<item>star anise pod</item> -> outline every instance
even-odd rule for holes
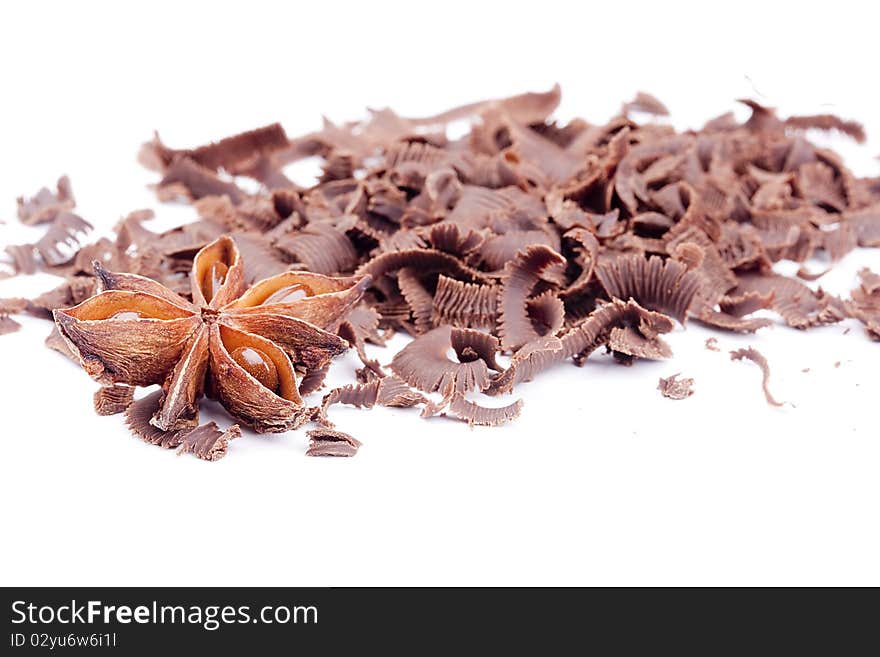
[[[54,311],[56,324],[88,374],[103,385],[119,383],[135,386],[162,385],[164,393],[161,405],[150,423],[166,432],[198,425],[198,402],[204,391],[219,401],[233,417],[261,432],[280,432],[299,425],[306,415],[296,375],[326,366],[331,358],[345,350],[349,344],[333,333],[369,285],[369,277],[338,278],[300,271],[289,271],[258,282],[246,290],[241,259],[233,239],[222,236],[196,253],[191,272],[192,303],[152,279],[128,273],[111,273],[95,262],[95,271],[104,291],[69,309]]]

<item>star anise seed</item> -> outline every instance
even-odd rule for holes
[[[260,432],[280,432],[299,425],[306,415],[298,387],[297,372],[307,372],[324,367],[349,344],[333,332],[363,295],[370,277],[332,277],[301,271],[289,271],[258,282],[246,290],[239,252],[232,238],[223,235],[196,253],[191,272],[192,303],[152,279],[132,274],[108,272],[97,262],[93,264],[103,291],[72,308],[53,311],[61,334],[84,368],[99,384],[162,385],[163,401],[150,423],[167,432],[198,425],[198,401],[205,392],[218,399],[233,417]]]

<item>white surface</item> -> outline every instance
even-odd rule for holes
[[[305,432],[236,440],[227,458],[212,465],[146,445],[128,435],[120,417],[95,417],[90,406],[95,385],[80,370],[41,346],[49,324],[30,319],[21,333],[0,338],[0,506],[0,583],[8,585],[677,584],[879,584],[877,371],[879,348],[852,322],[802,333],[780,326],[744,338],[690,327],[670,335],[674,359],[624,368],[596,355],[581,369],[565,364],[517,390],[526,400],[522,418],[506,429],[473,429],[449,419],[419,420],[417,411],[334,409],[337,424],[366,443],[355,459],[305,459]],[[575,10],[577,3],[506,3],[491,10],[479,2],[420,11],[414,3],[329,5],[321,9],[249,2],[238,5],[175,3],[143,6],[4,4],[0,10],[0,220],[0,245],[33,238],[14,222],[14,198],[70,173],[80,213],[104,231],[130,209],[153,206],[166,226],[192,215],[191,210],[159,205],[144,186],[155,178],[135,163],[136,148],[156,127],[171,146],[193,145],[279,119],[292,135],[318,127],[322,112],[339,121],[362,115],[364,106],[390,105],[404,114],[427,114],[461,102],[563,84],[562,115],[604,120],[640,88],[666,101],[679,128],[736,108],[733,98],[753,95],[785,112],[833,111],[865,121],[872,140],[864,147],[835,141],[857,173],[876,176],[880,109],[876,83],[859,84],[874,68],[878,11],[868,3],[775,8],[769,3],[737,3],[727,10],[662,3],[618,3]],[[764,403],[757,366],[729,361],[727,350],[753,344],[771,361],[773,393],[792,404],[777,410]],[[848,293],[860,265],[880,266],[880,252],[853,253],[820,283],[833,292]],[[655,389],[658,378],[680,371],[696,379],[696,395],[685,401],[664,400]],[[46,276],[4,282],[0,296],[37,293],[53,283]],[[350,382],[355,360],[345,356],[334,368],[331,382]],[[723,352],[708,352],[702,343],[716,334]],[[772,24],[797,16],[796,27]],[[374,351],[387,363],[392,352]]]

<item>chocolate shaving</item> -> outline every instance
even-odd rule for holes
[[[741,318],[722,312],[708,310],[704,310],[696,319],[702,323],[717,329],[741,333],[753,333],[762,328],[765,328],[774,324],[772,320],[765,318]]]
[[[563,357],[573,357],[579,365],[596,349],[604,344],[610,346],[613,339],[613,350],[624,354],[649,358],[663,358],[671,356],[671,349],[658,335],[672,331],[674,325],[672,319],[663,314],[647,310],[632,299],[626,302],[614,298],[610,303],[601,305],[582,322],[561,337]]]
[[[32,274],[36,272],[38,267],[35,248],[30,244],[23,245],[11,245],[6,247],[0,261],[0,279],[8,278],[20,274]]]
[[[0,315],[0,335],[6,335],[17,331],[21,329],[21,324],[12,319],[8,316],[4,315]]]
[[[880,276],[869,269],[865,268],[859,271],[860,286],[853,290],[851,294],[851,299],[846,306],[849,314],[863,323],[869,337],[874,340],[880,340]]]
[[[62,212],[71,210],[76,206],[69,178],[63,175],[57,182],[55,193],[45,187],[41,188],[35,195],[29,198],[21,197],[17,199],[19,220],[26,225],[34,225],[53,221]]]
[[[800,267],[796,273],[796,276],[802,280],[811,281],[811,282],[817,280],[832,270],[827,269],[817,272],[811,272],[804,267]]]
[[[177,150],[166,148],[156,133],[153,140],[142,147],[140,159],[147,165],[157,163],[162,167],[169,167],[176,160],[185,157],[209,169],[217,170],[222,168],[230,171],[246,169],[248,165],[253,166],[258,159],[288,146],[288,139],[280,124],[275,123],[270,125],[235,135],[207,145],[185,150]]]
[[[180,444],[177,455],[191,453],[200,459],[208,461],[216,461],[227,455],[229,441],[241,437],[240,427],[236,424],[223,431],[213,422],[205,424],[184,432],[180,438]]]
[[[73,353],[60,333],[57,326],[53,325],[52,330],[45,340],[44,343],[46,347],[59,353],[75,363],[79,365],[79,358]]]
[[[815,292],[797,280],[773,274],[743,274],[738,277],[736,293],[740,295],[751,293],[766,297],[772,297],[769,307],[783,318],[790,327],[804,329],[814,326],[839,322],[844,318],[837,299],[821,291]]]
[[[186,157],[179,157],[167,169],[163,178],[158,184],[157,190],[160,200],[172,200],[181,196],[188,198],[193,201],[209,196],[228,196],[233,203],[239,203],[246,195],[233,183],[224,181],[215,173],[211,170]]]
[[[319,224],[310,224],[300,231],[287,234],[276,241],[275,246],[298,262],[302,263],[308,271],[330,275],[349,272],[355,268],[358,258],[352,243],[345,234],[331,225]]]
[[[745,348],[730,352],[731,360],[737,360],[748,359],[760,367],[762,371],[762,387],[767,403],[774,406],[782,406],[783,404],[775,400],[769,390],[770,369],[767,360],[762,354],[752,347]]]
[[[517,254],[516,258],[507,264],[504,271],[500,302],[499,325],[498,330],[503,348],[515,349],[541,336],[534,327],[528,313],[529,298],[539,283],[546,283],[561,288],[566,260],[547,246],[539,245],[529,247]]]
[[[97,414],[102,415],[112,415],[120,413],[126,410],[133,401],[134,391],[133,387],[125,385],[109,385],[107,386],[102,386],[94,393],[94,407]]]
[[[322,401],[320,416],[326,421],[327,410],[332,404],[340,403],[354,406],[360,408],[371,408],[376,405],[390,407],[407,408],[428,402],[427,398],[419,392],[412,390],[402,379],[392,375],[359,384],[350,384],[339,388],[335,388],[325,395]]]
[[[600,263],[596,270],[596,275],[609,297],[620,299],[632,299],[645,308],[669,314],[684,324],[689,309],[701,285],[701,279],[682,264],[672,260],[663,261],[658,257],[645,258],[640,256],[623,256]]]
[[[306,431],[310,442],[306,455],[316,457],[351,457],[356,454],[362,443],[347,433],[325,428]]]
[[[729,295],[722,298],[719,304],[723,312],[738,318],[772,306],[775,296],[775,292],[771,291],[764,293],[757,291],[751,291],[736,295]]]
[[[518,400],[506,406],[493,408],[481,406],[464,398],[464,395],[455,395],[449,403],[448,412],[463,420],[467,421],[470,426],[498,426],[516,419],[520,415],[523,405],[522,400]]]
[[[166,448],[176,448],[181,444],[183,431],[165,431],[152,425],[150,421],[159,409],[163,396],[163,392],[159,390],[131,403],[125,411],[125,419],[126,423],[133,434],[150,444]]]
[[[21,327],[20,323],[12,319],[9,315],[21,313],[26,308],[28,303],[26,299],[18,298],[11,298],[7,299],[0,299],[0,335],[6,335],[18,331]]]
[[[26,308],[28,304],[28,300],[23,298],[0,298],[0,316],[5,315],[9,315],[22,313]]]
[[[35,247],[43,261],[48,266],[53,267],[65,264],[74,259],[81,246],[93,227],[80,217],[70,212],[62,211],[54,218],[49,229],[41,239],[36,242]]]
[[[679,379],[680,374],[673,374],[672,376],[664,378],[660,378],[657,388],[664,397],[675,400],[680,400],[685,399],[693,394],[693,389],[694,379],[690,378],[685,378]]]
[[[496,322],[499,287],[494,285],[483,285],[463,282],[440,274],[438,278],[435,293],[432,300],[432,313],[431,320],[434,325],[448,324],[468,328],[493,328]]]
[[[633,100],[624,104],[622,110],[622,114],[627,114],[633,111],[651,114],[658,116],[668,116],[669,112],[665,105],[652,95],[645,92],[639,91]]]
[[[415,339],[394,356],[389,368],[404,381],[415,388],[424,392],[440,392],[464,393],[476,390],[481,391],[487,388],[491,381],[489,370],[498,368],[493,358],[497,345],[497,340],[478,331],[441,326]],[[453,348],[458,360],[452,361],[446,353]]]
[[[846,120],[831,114],[822,114],[818,115],[793,116],[786,119],[785,124],[790,127],[798,129],[815,129],[827,131],[834,130],[838,131],[850,137],[859,143],[864,143],[866,136],[863,126],[856,121]]]
[[[237,424],[222,432],[214,421],[197,427],[178,430],[166,431],[158,428],[150,422],[159,409],[164,393],[159,390],[129,404],[125,412],[125,420],[133,434],[150,444],[169,449],[179,447],[178,454],[191,453],[203,460],[212,461],[218,460],[226,455],[229,441],[240,436],[241,432]]]
[[[875,202],[874,204],[858,210],[848,211],[843,213],[843,219],[846,225],[850,226],[855,230],[859,246],[868,247],[880,247],[880,202]]]
[[[542,372],[563,359],[565,355],[563,343],[558,338],[550,336],[540,338],[524,345],[512,357],[508,368],[495,377],[484,392],[490,395],[495,395],[509,392],[518,383],[532,380],[538,373]]]

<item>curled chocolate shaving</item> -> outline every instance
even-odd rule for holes
[[[519,253],[514,260],[507,263],[502,280],[498,331],[501,339],[502,346],[506,349],[516,349],[530,341],[543,336],[535,329],[528,312],[529,298],[534,292],[539,283],[546,283],[556,287],[561,287],[564,281],[564,269],[566,262],[562,256],[547,246],[538,245],[529,247]]]
[[[753,333],[758,330],[772,325],[773,321],[766,318],[741,318],[722,312],[711,310],[703,310],[696,318],[699,322],[717,329],[740,333]]]
[[[228,171],[245,170],[260,158],[271,154],[288,146],[289,142],[281,125],[277,123],[269,125],[228,137],[216,142],[192,149],[180,150],[170,149],[164,145],[156,133],[153,140],[143,145],[140,156],[141,161],[148,166],[156,164],[163,168],[170,167],[175,160],[182,158],[188,158],[206,168],[216,170],[223,168]]]
[[[493,328],[497,319],[498,285],[483,285],[463,282],[440,274],[438,278],[435,293],[432,300],[432,313],[431,320],[434,325],[448,324],[466,328]]]
[[[229,441],[242,435],[237,424],[222,432],[214,422],[190,428],[166,431],[153,425],[150,420],[158,412],[164,392],[159,390],[129,404],[125,412],[125,420],[133,434],[150,444],[169,449],[179,448],[178,454],[191,453],[203,460],[215,461],[226,455]]]
[[[854,227],[846,223],[841,223],[838,228],[822,233],[822,246],[828,253],[833,263],[840,260],[858,246],[858,235]]]
[[[18,298],[11,298],[9,299],[0,299],[0,335],[6,335],[18,331],[21,327],[20,323],[12,319],[9,315],[23,312],[28,303],[26,299]]]
[[[739,274],[736,292],[739,296],[750,293],[765,297],[769,295],[772,299],[769,307],[783,318],[790,327],[804,329],[814,326],[839,322],[845,317],[840,308],[839,300],[821,291],[815,292],[797,280],[774,274],[750,274]]]
[[[804,267],[800,267],[796,273],[796,276],[802,280],[811,281],[815,281],[819,279],[831,271],[830,268],[817,272],[811,272]]]
[[[0,254],[0,279],[9,278],[16,275],[23,274],[34,274],[37,270],[37,263],[35,247],[29,243],[22,245],[9,245],[4,249],[4,253]]]
[[[767,403],[774,406],[782,406],[783,404],[775,399],[769,391],[770,368],[766,359],[762,354],[752,347],[749,347],[730,352],[731,360],[737,360],[748,359],[760,367],[762,371],[762,387]]]
[[[62,212],[71,210],[76,206],[69,178],[63,175],[57,182],[55,193],[45,187],[41,188],[35,195],[29,198],[21,197],[17,198],[18,212],[18,217],[21,222],[27,225],[33,225],[53,221]]]
[[[866,139],[866,134],[862,125],[855,121],[841,119],[840,117],[830,114],[820,114],[818,115],[809,115],[788,117],[785,122],[788,127],[799,129],[817,129],[826,131],[835,130],[850,137],[859,143],[863,143]]]
[[[563,343],[556,337],[551,336],[540,338],[528,343],[515,352],[508,367],[492,380],[489,386],[484,392],[490,395],[502,394],[511,391],[516,384],[531,380],[539,373],[547,369],[552,365],[563,360],[565,355]]]
[[[41,239],[36,242],[34,246],[45,264],[52,267],[66,264],[75,258],[81,246],[93,227],[79,216],[67,211],[62,211],[54,218],[49,229]]]
[[[126,423],[133,434],[148,443],[169,449],[178,447],[182,441],[181,432],[177,430],[167,431],[154,426],[150,421],[159,409],[164,394],[160,389],[142,398],[136,400],[129,405],[125,412],[125,419]]]
[[[719,303],[723,312],[736,317],[743,317],[759,310],[771,307],[774,300],[775,294],[772,290],[763,294],[757,291],[750,291],[742,294],[725,296]]]
[[[333,404],[340,403],[354,406],[360,408],[371,408],[375,405],[400,408],[407,408],[428,402],[427,398],[419,392],[412,390],[402,379],[392,375],[357,384],[350,384],[339,388],[335,388],[325,395],[322,401],[320,416],[325,420],[328,408]]]
[[[223,432],[213,421],[185,432],[180,438],[180,444],[177,455],[191,453],[200,459],[213,462],[218,460],[227,455],[229,441],[241,437],[241,431],[239,425],[232,425]]]
[[[610,342],[613,336],[615,351],[633,356],[642,356],[648,358],[663,358],[671,356],[671,349],[658,335],[672,331],[674,325],[672,319],[662,314],[645,309],[632,299],[626,302],[614,298],[610,303],[602,304],[582,322],[561,337],[563,358],[573,357],[577,363],[581,363],[597,348]]]
[[[111,415],[121,413],[126,410],[133,401],[134,395],[134,387],[123,385],[110,385],[108,386],[102,386],[95,392],[94,399],[94,407],[97,414],[102,415]]]
[[[646,258],[639,256],[622,256],[600,263],[596,269],[596,275],[609,296],[618,299],[632,299],[645,308],[669,314],[684,324],[691,305],[702,283],[700,277],[675,260],[663,260],[656,256]]]
[[[410,307],[414,321],[415,333],[420,334],[432,328],[433,302],[433,296],[422,283],[416,271],[409,268],[404,268],[398,271],[397,282],[401,293]]]
[[[627,114],[633,111],[646,113],[661,116],[668,116],[669,112],[665,105],[654,96],[645,92],[639,91],[633,100],[624,104],[622,110],[622,114]]]
[[[492,282],[487,275],[464,264],[457,258],[449,254],[431,249],[407,250],[385,253],[374,258],[356,272],[361,275],[371,275],[374,281],[378,281],[382,276],[398,271],[403,268],[408,267],[424,272],[440,272],[459,279],[464,279],[469,282],[484,283]]]
[[[577,277],[561,292],[562,298],[575,296],[583,293],[592,281],[595,267],[601,247],[599,242],[593,234],[584,228],[573,228],[564,233],[563,238],[573,243],[572,249],[575,261],[580,269]]]
[[[351,457],[356,454],[362,443],[349,434],[326,428],[306,431],[310,442],[306,455],[316,457]]]
[[[861,209],[844,212],[843,215],[844,222],[855,230],[859,246],[868,247],[880,247],[880,202],[875,202],[874,204]]]
[[[664,397],[675,400],[680,400],[685,399],[693,394],[693,389],[694,379],[690,378],[683,378],[679,379],[680,374],[674,374],[669,377],[659,379],[658,389]]]
[[[371,359],[366,355],[365,342],[369,341],[375,344],[383,345],[385,341],[384,337],[379,334],[379,328],[380,314],[373,308],[362,305],[351,311],[346,319],[342,322],[337,330],[337,334],[355,347],[358,356],[364,366],[379,376],[386,376],[378,360]]]
[[[28,300],[23,298],[0,298],[0,316],[5,316],[22,313],[26,308],[28,304]]]
[[[231,235],[240,251],[245,265],[244,270],[245,280],[249,283],[268,278],[292,269],[294,267],[282,258],[281,253],[266,237],[247,232],[238,232]]]
[[[449,403],[448,412],[463,420],[467,421],[470,426],[498,426],[516,419],[520,415],[523,404],[522,400],[518,400],[508,405],[501,407],[485,407],[468,400],[462,395],[455,395]]]
[[[541,336],[554,335],[563,327],[565,316],[565,308],[563,302],[554,290],[547,290],[539,295],[531,298],[526,303],[528,316],[536,333]]]
[[[303,263],[308,271],[330,275],[353,271],[359,259],[352,244],[345,233],[328,224],[317,223],[309,225],[299,231],[290,233],[280,238],[275,242],[275,246],[283,252],[289,255],[297,262]]]
[[[408,384],[424,392],[443,392],[462,393],[485,390],[491,382],[489,369],[499,369],[494,360],[494,353],[497,348],[497,339],[472,329],[460,329],[442,325],[418,337],[395,355],[390,366],[392,371]],[[454,350],[456,360],[451,360],[447,353],[450,349]]]
[[[179,157],[169,166],[157,187],[160,200],[170,200],[182,196],[193,201],[209,196],[228,196],[233,203],[238,203],[245,198],[245,193],[233,183],[222,180],[215,172],[201,165],[187,157]]]
[[[304,397],[320,389],[324,385],[324,381],[329,371],[330,364],[328,363],[324,366],[308,370],[299,382],[299,391],[301,396]]]
[[[862,322],[869,337],[874,340],[880,340],[880,276],[869,269],[865,268],[859,271],[860,285],[851,292],[851,299],[846,306],[850,315]]]

